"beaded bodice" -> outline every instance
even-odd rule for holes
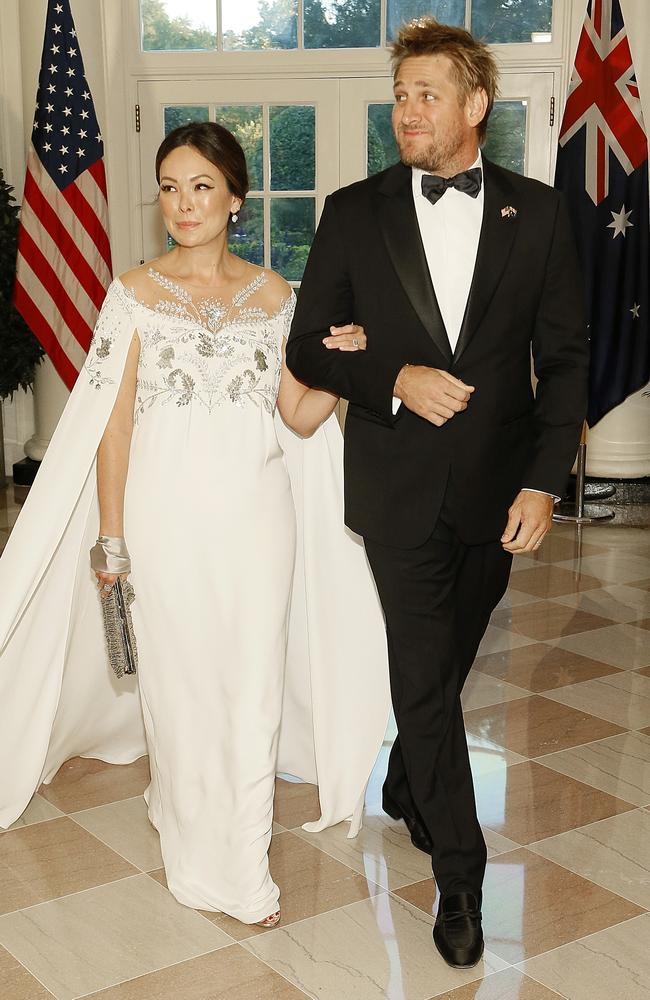
[[[124,285],[120,285],[124,306],[131,309],[140,344],[135,414],[136,423],[154,406],[201,407],[213,412],[216,407],[228,404],[238,406],[257,405],[272,413],[276,403],[281,371],[282,341],[288,334],[296,297],[283,286],[280,293],[278,279],[262,269],[227,300],[215,295],[193,295],[185,286],[151,267],[147,272],[146,298]],[[111,324],[102,322],[103,316],[98,323],[86,366],[98,387],[102,381],[102,362],[111,354]]]

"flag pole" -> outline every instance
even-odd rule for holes
[[[553,515],[553,520],[560,523],[591,524],[613,519],[615,515],[613,508],[597,506],[585,503],[586,454],[587,454],[586,435],[587,426],[585,421],[582,426],[581,437],[577,457],[576,484],[576,492],[574,510],[570,509],[570,503],[559,503]]]

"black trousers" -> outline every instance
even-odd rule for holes
[[[398,731],[390,758],[384,793],[403,813],[421,818],[433,842],[432,867],[438,887],[443,895],[460,891],[480,892],[488,854],[478,820],[460,699],[460,695],[492,612],[506,590],[512,559],[498,541],[467,547],[456,534],[451,513],[444,507],[432,534],[425,544],[415,549],[400,549],[365,540],[366,549],[386,618],[392,700]]]

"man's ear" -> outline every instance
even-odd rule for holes
[[[487,111],[488,105],[488,99],[486,90],[479,88],[470,94],[466,102],[465,111],[468,123],[473,127],[477,127],[483,120]]]

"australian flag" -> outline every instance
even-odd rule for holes
[[[566,194],[585,280],[587,316],[590,330],[591,362],[588,422],[590,426],[650,380],[650,251],[648,169],[648,146],[633,63],[619,0],[589,0],[560,133],[555,186]]]

